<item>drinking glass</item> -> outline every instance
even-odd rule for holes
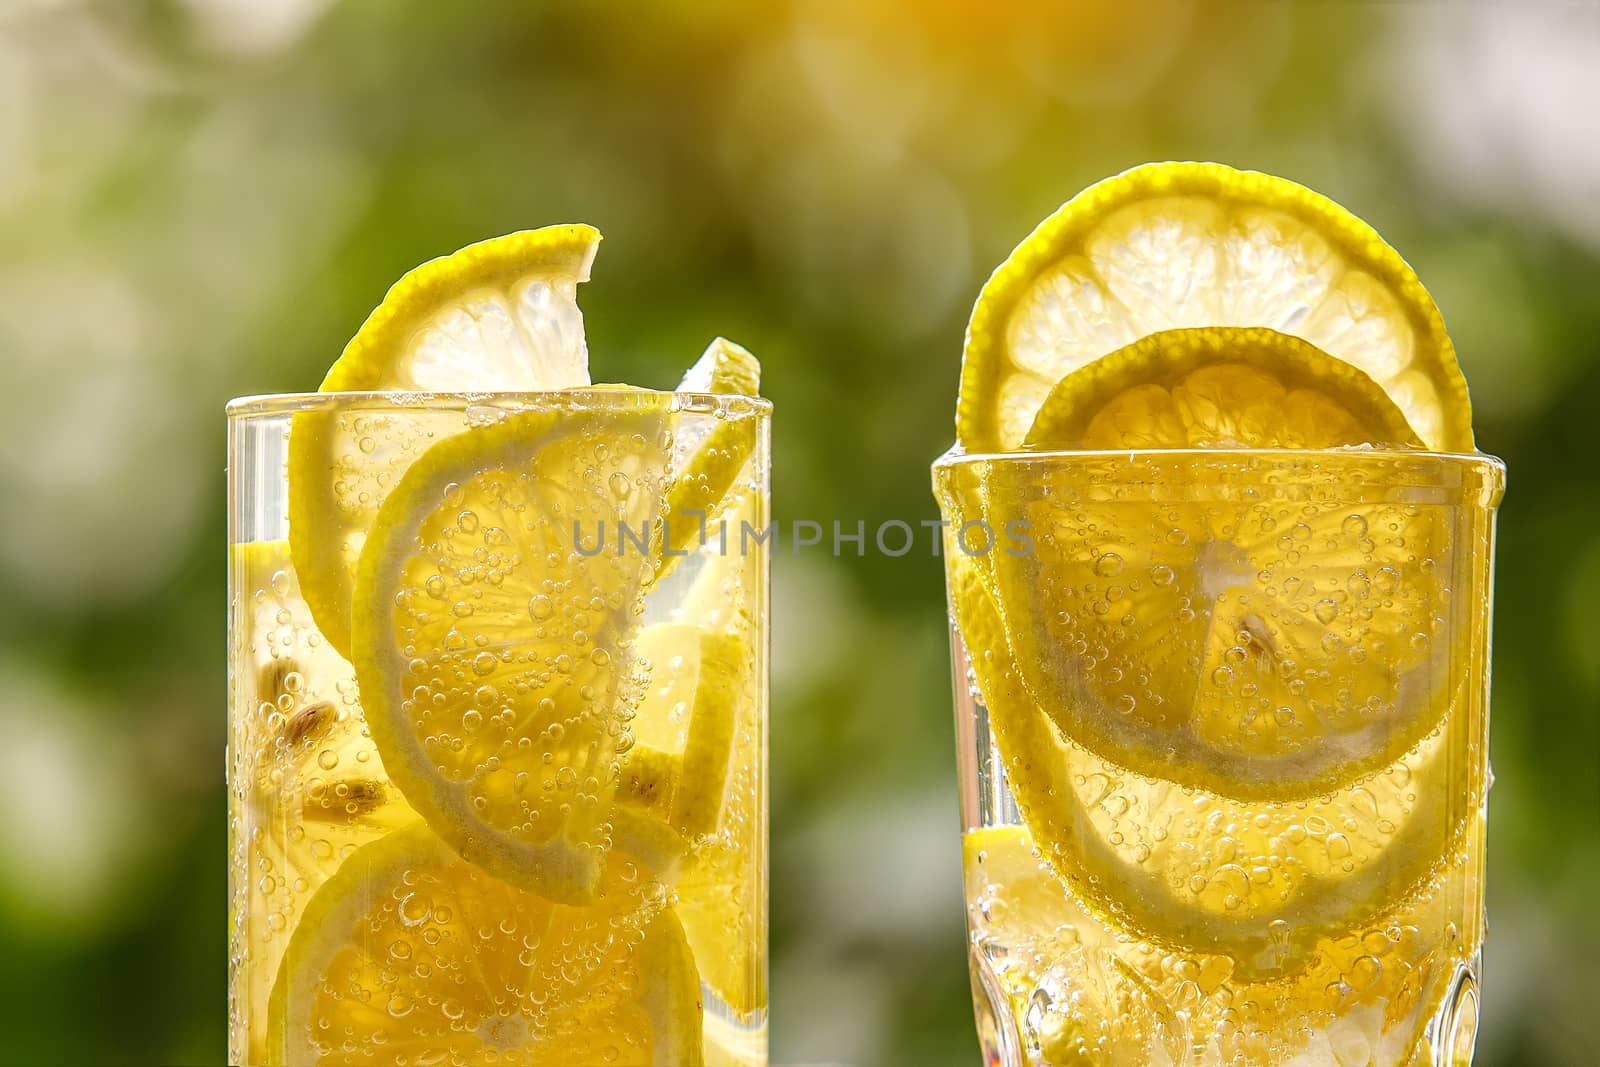
[[[767,522],[770,403],[754,397],[599,389],[519,394],[334,393],[246,398],[228,405],[229,675],[229,1061],[248,1064],[634,1064],[708,1060],[760,1066],[766,1062],[768,567]]]
[[[934,485],[947,525],[945,554],[952,638],[971,980],[986,1064],[1081,1064],[1195,1067],[1468,1065],[1477,1028],[1487,761],[1486,743],[1494,518],[1505,478],[1496,458],[1365,449],[948,454],[934,466]]]

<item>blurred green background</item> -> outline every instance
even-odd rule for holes
[[[386,285],[415,263],[485,236],[549,222],[589,220],[608,235],[584,301],[596,377],[668,388],[714,333],[756,350],[775,403],[775,507],[779,519],[933,519],[927,464],[949,444],[963,322],[985,273],[1042,217],[1087,182],[1151,158],[1211,158],[1281,173],[1326,192],[1375,224],[1413,263],[1444,309],[1473,390],[1479,446],[1508,460],[1511,486],[1502,517],[1494,662],[1492,849],[1483,1065],[1592,1064],[1600,1044],[1600,742],[1600,10],[1591,5],[1141,2],[439,3],[431,0],[3,0],[0,4],[0,783],[0,1063],[214,1064],[225,1054],[223,401],[236,394],[311,389]],[[773,1057],[909,1067],[976,1063],[963,945],[954,760],[941,573],[935,559],[806,553],[774,559]]]

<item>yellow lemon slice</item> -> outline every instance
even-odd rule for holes
[[[1408,265],[1370,227],[1327,198],[1284,179],[1207,163],[1147,164],[1088,188],[1043,222],[990,277],[977,300],[967,331],[957,417],[958,442],[969,452],[1015,450],[1022,444],[1048,394],[1062,377],[1152,333],[1178,328],[1213,326],[1263,327],[1296,336],[1362,371],[1389,395],[1424,445],[1440,452],[1473,450],[1468,394],[1440,313]]]
[[[236,1062],[265,1063],[267,1007],[271,983],[291,934],[312,895],[351,851],[416,818],[397,791],[389,787],[371,740],[365,735],[353,669],[322,639],[301,596],[286,541],[234,544],[230,550],[234,650],[228,762],[231,820],[230,954],[236,961],[230,998],[245,1045],[231,1051]]]
[[[462,860],[424,826],[416,825],[359,850],[316,895],[290,944],[272,991],[269,1060],[272,1065],[335,1067],[405,1062],[422,1053],[451,1063],[615,1064],[624,1067],[696,1067],[703,1061],[698,974],[664,886],[632,859],[616,855],[606,868],[603,893],[590,907],[569,907],[506,883]]]
[[[1003,622],[975,567],[951,559],[951,606],[1015,796],[1033,835],[1059,877],[1105,918],[1175,951],[1227,955],[1241,978],[1297,972],[1312,962],[1318,940],[1337,936],[1403,898],[1443,863],[1481,803],[1481,793],[1452,786],[1452,770],[1466,764],[1483,740],[1469,735],[1470,716],[1433,734],[1390,766],[1334,794],[1279,802],[1243,801],[1201,792],[1106,761],[1069,740],[1030,696],[1006,643]]]
[[[587,386],[590,381],[582,318],[576,302],[576,286],[586,280],[601,236],[590,226],[566,225],[519,232],[471,245],[411,270],[394,285],[335,362],[320,387],[321,391],[535,391]],[[351,595],[356,564],[376,511],[412,461],[435,442],[467,426],[460,413],[401,406],[391,418],[380,411],[304,411],[295,416],[290,444],[290,535],[295,563],[318,626],[337,650],[348,656]]]
[[[760,364],[747,349],[723,338],[715,339],[685,375],[676,392],[687,397],[674,425],[674,474],[664,506],[665,525],[662,552],[655,577],[658,582],[671,573],[682,559],[691,554],[719,513],[719,509],[760,443],[759,406],[752,400],[759,392]],[[696,399],[696,394],[731,394],[747,399],[727,408],[710,408]],[[708,410],[714,412],[714,419],[683,417],[687,412],[704,416]]]
[[[751,1042],[764,1060],[765,1030],[763,1022],[768,1001],[767,914],[766,734],[763,702],[767,656],[758,621],[766,610],[765,572],[759,551],[730,537],[728,550],[713,542],[700,552],[697,571],[682,570],[675,579],[693,578],[673,618],[691,622],[703,632],[716,635],[703,652],[724,661],[718,673],[736,683],[736,695],[726,701],[731,721],[730,757],[721,805],[710,832],[697,839],[677,885],[677,909],[708,989],[741,1024],[741,1056],[752,1057]],[[729,522],[759,529],[766,521],[766,494],[760,480],[747,478],[730,489],[722,509]]]
[[[1027,551],[997,550],[978,560],[999,609],[1018,673],[1066,739],[1131,771],[1232,798],[1282,800],[1318,795],[1389,764],[1438,724],[1456,690],[1454,669],[1466,653],[1451,636],[1466,633],[1456,571],[1468,555],[1448,510],[1431,503],[1403,456],[1369,457],[1360,452],[1262,452],[1247,456],[1198,451],[1084,455],[1071,464],[973,461],[940,467],[938,491],[954,521],[1026,528]]]
[[[1208,327],[1165,331],[1151,335],[1063,377],[1049,393],[1023,443],[1026,449],[1251,448],[1420,447],[1421,443],[1394,402],[1363,372],[1292,336],[1263,328]]]
[[[634,542],[659,512],[666,453],[667,396],[617,391],[612,410],[594,410],[593,397],[567,411],[559,403],[451,437],[416,460],[380,510],[361,556],[354,603],[354,658],[367,722],[391,779],[434,830],[464,857],[500,877],[559,901],[579,904],[593,898],[609,845],[618,748],[626,724],[618,685],[631,669],[624,658],[637,624],[643,585],[655,558]]]
[[[747,699],[754,656],[747,642],[732,633],[709,632],[689,624],[661,623],[644,628],[634,640],[634,660],[647,678],[645,692],[629,725],[633,743],[623,761],[624,794],[642,806],[664,817],[675,829],[693,838],[713,831],[719,819],[727,783],[735,723],[740,702]]]

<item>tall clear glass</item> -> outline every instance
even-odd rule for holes
[[[1503,491],[1503,465],[1491,456],[1357,451],[1171,451],[947,456],[934,466],[935,489],[948,524],[946,560],[955,679],[971,975],[985,1063],[1285,1067],[1467,1065],[1476,1033],[1486,792],[1490,781],[1486,746],[1494,512]]]
[[[228,406],[230,974],[230,1062],[245,1064],[596,1065],[766,1062],[768,569],[769,402],[754,397],[599,389],[535,394],[314,394],[240,399]]]

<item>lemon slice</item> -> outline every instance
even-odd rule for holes
[[[617,856],[607,867],[604,892],[590,908],[570,908],[496,879],[461,859],[421,824],[357,851],[315,896],[289,946],[272,992],[269,1063],[299,1067],[408,1062],[424,1053],[452,1063],[616,1064],[620,1067],[694,1067],[702,1062],[700,980],[662,883],[629,858]]]
[[[1190,789],[1107,762],[1067,740],[1029,694],[1006,643],[1001,618],[976,569],[952,558],[951,606],[1016,799],[1030,829],[1058,876],[1108,920],[1178,952],[1226,955],[1243,979],[1302,971],[1312,961],[1318,940],[1344,933],[1422,884],[1458,841],[1483,797],[1449,783],[1480,741],[1458,726],[1438,731],[1387,768],[1335,794],[1275,803],[1236,800]]]
[[[1366,458],[1359,452],[1211,453],[1196,451],[1084,454],[1071,464],[973,461],[939,468],[939,492],[953,523],[1024,524],[1031,542],[1026,552],[995,551],[980,560],[1027,690],[1071,742],[1136,773],[1233,798],[1279,800],[1315,796],[1386,766],[1436,727],[1455,693],[1456,664],[1465,663],[1456,570],[1465,559],[1448,511],[1401,487],[1418,483],[1401,456]]]
[[[1325,197],[1283,179],[1202,162],[1143,165],[1086,189],[1039,226],[990,277],[975,306],[966,337],[957,419],[958,442],[969,452],[1014,450],[1020,446],[1051,389],[1064,376],[1149,334],[1188,326],[1256,326],[1294,335],[1361,370],[1389,395],[1428,449],[1469,452],[1473,446],[1467,390],[1437,308],[1407,264],[1371,228]]]
[[[765,574],[759,552],[720,551],[713,545],[702,551],[698,569],[678,576],[694,579],[673,617],[690,621],[702,634],[702,664],[714,656],[724,661],[718,672],[738,685],[731,697],[716,695],[716,722],[728,716],[730,735],[726,782],[721,791],[721,804],[711,831],[696,839],[677,883],[677,908],[707,989],[739,1023],[747,1039],[758,1032],[764,1049],[764,1020],[768,999],[766,850],[767,846],[765,761],[767,742],[762,699],[767,657],[756,622],[765,605]],[[724,506],[731,521],[759,524],[765,517],[765,495],[757,484],[736,485]],[[696,717],[703,698],[696,692]]]
[[[696,362],[685,373],[676,391],[682,393],[738,394],[750,397],[759,395],[761,368],[758,360],[746,348],[719,336],[711,342]]]
[[[765,908],[755,884],[762,832],[759,820],[761,738],[754,681],[757,661],[749,630],[707,631],[691,624],[659,623],[641,630],[634,653],[648,674],[648,686],[631,726],[635,741],[623,760],[619,810],[638,809],[646,818],[664,821],[688,840],[692,849],[677,888],[679,913],[708,987],[739,1016],[745,1018],[765,1007],[765,964],[751,955],[753,927]]]
[[[716,417],[707,429],[705,418],[674,420],[674,475],[664,507],[665,520],[663,546],[654,581],[663,580],[698,544],[760,442],[759,409],[751,401],[730,409],[716,409]],[[676,392],[689,395],[685,412],[705,413],[706,407],[694,400],[692,394],[730,394],[753,399],[759,392],[760,364],[747,349],[723,338],[716,338],[684,376]]]
[[[229,658],[235,669],[228,752],[233,883],[230,889],[230,954],[235,961],[230,998],[244,1046],[231,1050],[235,1062],[265,1063],[267,1008],[272,978],[308,900],[351,851],[416,818],[397,791],[389,787],[371,741],[365,734],[352,668],[320,638],[299,590],[286,541],[236,544],[230,547],[234,647]]]
[[[392,287],[326,375],[320,391],[535,391],[587,386],[590,381],[582,317],[576,302],[576,286],[587,279],[601,235],[590,226],[564,225],[519,232],[471,245],[411,270]],[[290,443],[290,534],[297,570],[320,629],[341,654],[349,654],[350,606],[355,567],[367,532],[384,498],[423,450],[467,425],[461,413],[403,405],[390,417],[379,411],[304,411],[295,416]]]
[[[665,817],[674,828],[691,838],[711,832],[718,822],[727,783],[735,720],[740,701],[747,698],[748,678],[753,668],[753,653],[748,644],[733,634],[707,631],[688,624],[659,623],[640,631],[633,649],[636,662],[648,679],[645,692],[630,725],[633,743],[623,762],[624,791],[643,807]]]
[[[379,512],[362,555],[354,599],[354,659],[368,725],[391,779],[434,830],[464,857],[500,877],[564,903],[592,900],[602,870],[624,718],[618,683],[630,670],[624,657],[637,623],[642,587],[655,559],[631,543],[659,512],[666,453],[667,399],[663,394],[616,392],[613,410],[594,410],[593,395],[566,411],[560,402],[449,438],[416,460]]]
[[[1391,399],[1364,373],[1293,336],[1264,328],[1209,327],[1164,331],[1149,336],[1065,376],[1052,389],[1035,418],[1024,445],[1025,449],[1250,448],[1420,447],[1420,441]]]

